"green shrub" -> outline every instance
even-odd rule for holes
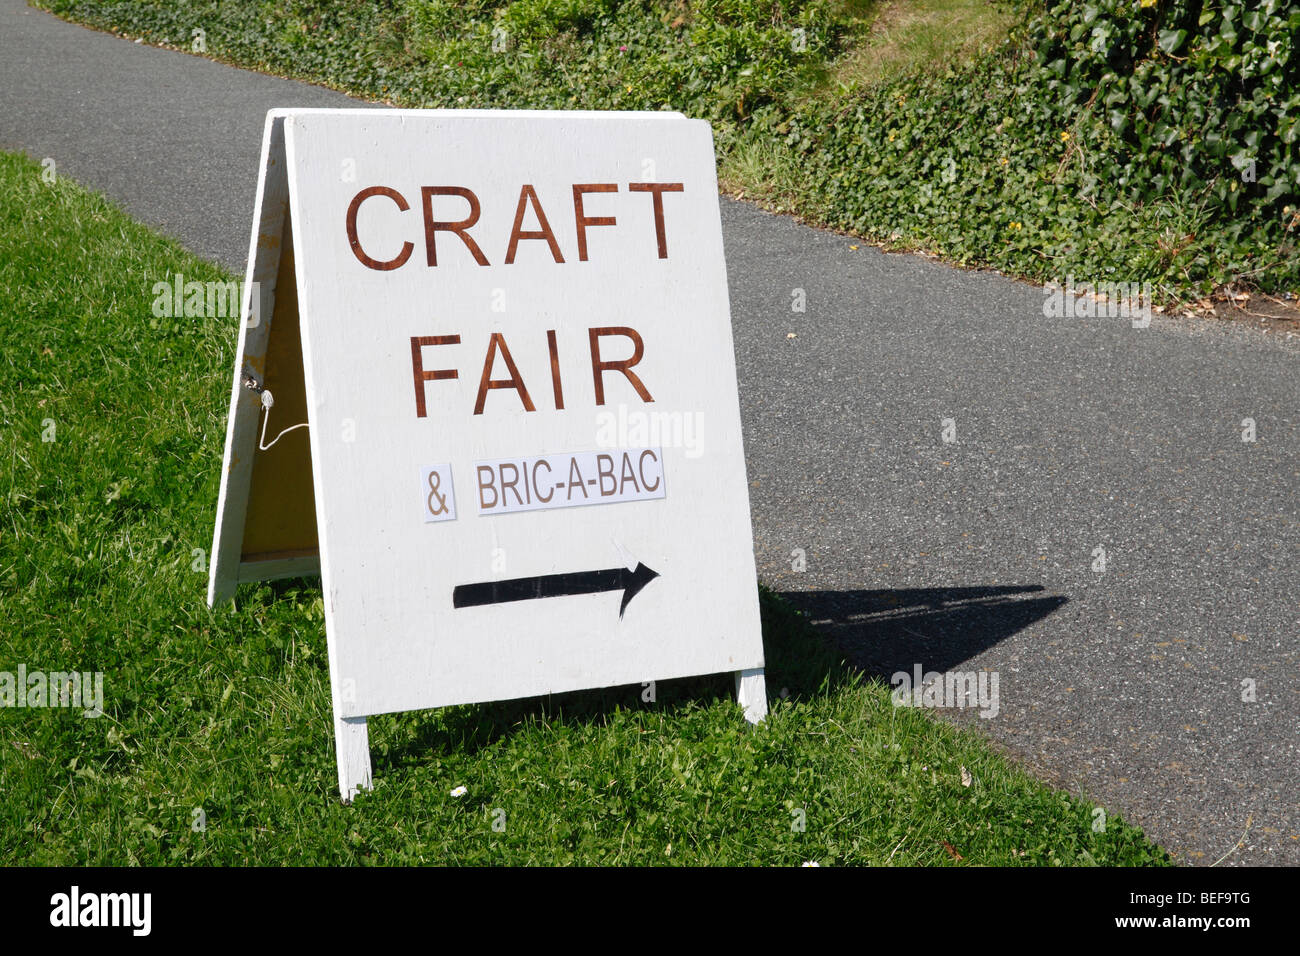
[[[1037,23],[1037,53],[1050,106],[1077,115],[1094,111],[1113,131],[1106,157],[1086,187],[1094,196],[1102,183],[1137,200],[1149,200],[1173,191],[1205,197],[1236,215],[1238,231],[1254,227],[1253,219],[1275,217],[1300,190],[1300,126],[1300,7],[1275,0],[1177,0],[1153,3],[1148,0],[1100,0],[1087,4],[1056,3]]]
[[[1297,201],[1300,185],[1296,119],[1300,112],[1300,10],[1277,3],[1115,0],[1083,4],[1058,3],[1030,17],[1002,49],[971,66],[939,77],[913,77],[809,106],[772,126],[798,158],[806,194],[830,223],[888,243],[928,246],[962,263],[986,264],[1039,279],[1081,274],[1095,280],[1153,281],[1167,298],[1201,294],[1236,281],[1274,290],[1300,285]]]
[[[1272,291],[1300,288],[1298,118],[1300,114],[1300,7],[1277,0],[1009,0],[1023,15],[1004,47],[969,64],[931,64],[929,71],[865,89],[837,89],[825,81],[836,56],[865,39],[853,14],[869,7],[860,0],[373,0],[268,0],[240,5],[214,0],[40,0],[61,15],[187,48],[202,28],[208,52],[222,59],[324,83],[401,106],[560,109],[675,109],[713,122],[721,159],[739,171],[747,194],[779,196],[779,205],[894,247],[929,249],[959,263],[984,265],[1038,280],[1072,275],[1095,281],[1153,282],[1164,299],[1194,298],[1232,282]]]
[[[406,5],[412,48],[433,70],[416,95],[422,104],[497,107],[679,110],[723,124],[742,122],[754,111],[811,82],[841,40],[844,26],[835,19],[829,0],[705,0],[695,3],[658,4],[641,0],[526,0],[455,3],[445,0],[412,0]]]

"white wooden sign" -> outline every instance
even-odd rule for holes
[[[281,110],[268,114],[214,545],[209,603],[229,600],[238,582],[318,572],[322,578],[341,792],[346,800],[371,782],[365,719],[369,715],[731,671],[748,719],[766,715],[761,634],[712,139],[709,125],[671,113],[566,113],[475,111]]]

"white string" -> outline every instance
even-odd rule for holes
[[[259,444],[259,450],[267,451],[277,443],[285,434],[299,428],[307,427],[309,423],[305,422],[284,429],[271,441],[269,445],[265,443],[266,430],[269,419],[269,409],[274,405],[274,400],[270,391],[264,389],[261,393],[261,401],[263,413],[263,419]]]

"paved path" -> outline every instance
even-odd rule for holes
[[[1121,812],[1187,861],[1212,863],[1250,832],[1228,863],[1299,864],[1300,580],[1296,492],[1300,485],[1300,355],[1288,344],[1254,331],[1157,317],[1150,328],[1135,331],[1126,320],[1044,319],[1042,290],[1002,278],[850,246],[850,240],[727,200],[723,209],[760,575],[815,616],[855,661],[886,676],[897,670],[994,669],[1000,674],[1000,714],[970,721],[1056,782]],[[56,159],[58,170],[114,197],[136,216],[240,272],[244,265],[263,115],[268,107],[349,105],[343,95],[93,33],[7,0],[0,0],[0,146]],[[1255,419],[1259,441],[1242,443],[1241,421]],[[795,288],[806,292],[807,312],[790,311]],[[955,420],[956,444],[940,439],[945,418]],[[1244,679],[1256,681],[1256,702],[1242,702]],[[1108,555],[1104,574],[1091,569],[1099,545]],[[806,553],[807,571],[792,571],[794,550]]]

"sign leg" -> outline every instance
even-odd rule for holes
[[[738,703],[743,709],[745,718],[749,723],[756,724],[762,722],[768,714],[764,668],[756,668],[734,672]]]
[[[340,793],[344,803],[348,804],[361,789],[372,790],[372,781],[366,717],[346,718],[335,716],[336,748]]]

